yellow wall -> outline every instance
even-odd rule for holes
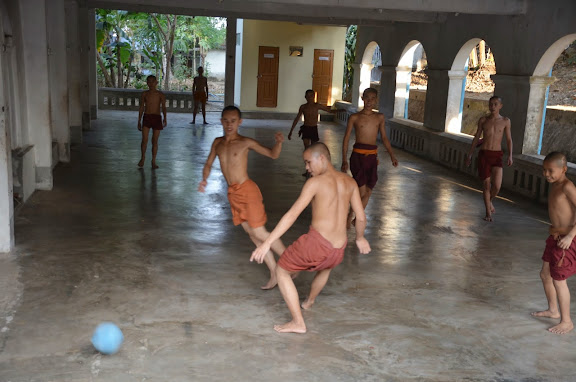
[[[342,99],[342,91],[344,60],[344,54],[346,27],[340,27],[300,25],[295,23],[270,21],[244,20],[244,26],[242,36],[242,65],[241,98],[239,107],[244,111],[292,112],[296,114],[300,105],[305,103],[304,94],[306,90],[312,88],[312,77],[314,53],[314,49],[334,49],[332,93],[332,102]],[[274,108],[256,108],[257,86],[258,54],[259,46],[266,46],[279,47],[278,107]],[[289,46],[303,46],[303,57],[289,57]]]

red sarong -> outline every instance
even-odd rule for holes
[[[503,161],[502,163],[503,156],[503,151],[480,150],[478,156],[478,174],[482,180],[489,178],[491,175],[492,167],[498,167],[503,168]]]
[[[378,179],[377,168],[378,164],[377,149],[378,149],[376,145],[371,145],[359,143],[355,143],[353,147],[353,151],[350,158],[350,169],[353,177],[356,181],[359,187],[366,185],[368,188],[373,189]]]
[[[151,128],[154,130],[163,130],[162,118],[161,115],[157,114],[144,114],[142,124],[145,127]]]
[[[197,103],[206,103],[207,99],[207,95],[205,91],[203,90],[201,91],[196,91],[193,96],[194,98],[194,102]]]
[[[317,231],[311,226],[309,232],[303,235],[285,250],[278,261],[277,265],[286,270],[291,272],[304,271],[318,271],[326,269],[332,269],[342,262],[347,242],[342,247],[337,249]]]
[[[546,241],[546,247],[542,256],[542,260],[550,264],[550,274],[554,280],[564,280],[576,273],[576,244],[574,240],[572,242],[569,248],[565,250],[560,248],[557,244],[559,239],[555,239],[553,235],[550,235]]]
[[[228,199],[230,203],[234,225],[239,225],[246,221],[253,228],[261,227],[266,223],[267,219],[264,207],[262,195],[259,188],[256,183],[249,179],[241,184],[233,184],[228,187]]]

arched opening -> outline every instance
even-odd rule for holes
[[[472,135],[476,132],[478,119],[486,114],[488,100],[494,93],[494,83],[490,76],[496,73],[496,67],[493,55],[489,47],[483,39],[475,38],[465,43],[456,55],[449,73],[449,87],[446,116],[445,131],[453,133],[460,133]]]
[[[560,39],[550,46],[539,61],[530,80],[530,92],[524,143],[522,153],[527,154],[538,154],[545,155],[552,151],[560,151],[566,154],[569,162],[576,162],[576,147],[573,142],[574,130],[574,123],[576,119],[576,79],[574,75],[576,68],[576,34],[570,34]]]
[[[367,46],[362,57],[362,61],[360,69],[360,82],[359,87],[358,106],[361,107],[363,106],[362,95],[363,91],[371,86],[372,78],[377,76],[374,74],[373,76],[373,71],[376,72],[381,64],[380,51],[378,44],[372,40]],[[376,62],[374,61],[376,57]],[[378,58],[380,60],[378,63]]]
[[[423,122],[427,84],[427,76],[424,72],[427,65],[425,51],[421,43],[417,39],[409,42],[402,53],[396,69],[396,85],[394,109],[394,117],[408,119],[420,122]],[[411,95],[411,88],[413,91]]]

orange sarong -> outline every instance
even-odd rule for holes
[[[303,235],[285,250],[278,261],[277,265],[286,270],[291,272],[304,271],[318,271],[326,269],[332,269],[342,262],[347,242],[340,248],[334,248],[331,243],[312,227],[310,227],[309,232]]]
[[[262,195],[259,188],[256,183],[249,179],[240,184],[231,184],[228,189],[228,199],[230,203],[234,225],[239,225],[246,221],[253,228],[261,227],[266,223],[267,219],[264,207]]]

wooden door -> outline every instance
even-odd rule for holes
[[[257,93],[257,107],[277,107],[278,84],[279,47],[273,47],[259,46]]]
[[[315,49],[314,52],[313,79],[312,88],[317,94],[317,102],[324,105],[331,104],[332,77],[333,73],[333,61],[334,51],[325,49]]]

